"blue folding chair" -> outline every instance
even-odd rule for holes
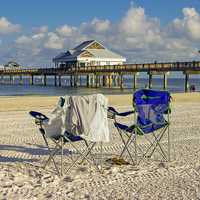
[[[145,158],[150,158],[154,154],[155,150],[160,154],[165,161],[170,161],[170,143],[169,124],[170,126],[169,119],[169,114],[171,113],[170,104],[171,97],[169,91],[162,91],[143,89],[135,92],[133,96],[133,104],[134,110],[122,113],[117,112],[114,108],[109,108],[110,115],[114,120],[114,124],[118,131],[124,145],[124,147],[120,155],[121,158],[126,150],[133,163],[137,163],[138,158],[141,157],[139,162]],[[134,124],[128,126],[117,121],[117,116],[124,117],[129,116],[127,115],[134,114]],[[143,144],[139,145],[136,138],[143,136],[147,141],[148,145]],[[167,132],[167,150],[165,150],[164,145],[161,144],[161,140],[165,134]],[[135,160],[133,157],[130,147],[133,142],[134,144],[134,148]],[[123,135],[126,135],[128,139],[126,141]],[[151,138],[149,137],[151,134]]]

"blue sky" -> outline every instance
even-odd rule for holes
[[[0,5],[0,65],[10,59],[14,59],[23,64],[28,65],[50,64],[53,56],[60,52],[72,47],[85,39],[95,39],[99,40],[109,48],[127,57],[128,62],[135,62],[152,61],[156,59],[162,61],[169,60],[185,60],[198,59],[198,55],[195,53],[200,47],[200,14],[200,0],[137,0],[133,1],[125,0],[81,0],[75,0],[71,1],[63,0],[36,0],[32,1],[24,0],[15,1],[11,0],[1,0]]]
[[[106,19],[108,19],[114,22],[118,21],[127,11],[131,4],[138,6],[144,7],[146,11],[147,15],[157,17],[161,19],[161,23],[166,23],[175,18],[181,15],[181,10],[185,7],[195,7],[200,12],[200,0],[137,0],[133,1],[127,0],[83,0],[75,0],[71,1],[67,0],[36,0],[32,1],[28,0],[21,0],[17,1],[9,0],[1,0],[0,8],[0,12],[1,16],[4,16],[14,23],[19,23],[26,27],[27,29],[33,26],[47,25],[51,28],[54,28],[58,26],[66,23],[70,25],[78,25],[84,21],[89,21],[95,17]]]

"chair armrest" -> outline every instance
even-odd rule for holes
[[[116,109],[112,107],[108,107],[108,117],[110,118],[114,118],[116,116],[126,117],[127,116],[134,113],[133,109],[132,111],[120,112],[116,111]]]
[[[39,112],[34,111],[30,111],[29,113],[34,119],[35,117],[35,123],[38,125],[44,122],[45,121],[49,120],[49,118],[45,115]]]

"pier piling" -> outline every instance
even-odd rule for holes
[[[57,84],[57,76],[55,74],[54,79],[54,85],[56,88]]]
[[[167,75],[169,74],[165,73],[164,72],[163,79],[163,89],[166,90],[167,88]]]
[[[133,76],[133,89],[136,90],[137,88],[137,75],[140,73],[134,73]]]
[[[58,83],[59,81],[58,86],[61,87],[62,86],[61,79],[61,75],[59,75],[58,78]]]
[[[1,75],[1,82],[3,85],[4,81],[4,77],[5,76]]]
[[[119,81],[120,89],[123,89],[123,74],[121,73],[119,77],[120,77]]]
[[[70,75],[70,87],[73,87],[73,77],[74,76]]]
[[[153,76],[150,72],[149,75],[149,81],[148,88],[151,89],[153,85],[152,84],[152,80]]]
[[[34,85],[34,76],[32,75],[30,75],[30,85]]]
[[[47,82],[46,75],[44,75],[43,83],[45,87],[47,84]]]
[[[189,90],[189,74],[187,73],[185,73],[185,92],[188,92]]]
[[[103,84],[102,84],[104,88],[107,84],[106,81],[107,81],[106,79],[106,75],[103,75],[102,80]]]
[[[23,79],[21,74],[19,77],[19,84],[22,85],[23,83]]]
[[[87,75],[86,78],[86,83],[87,87],[90,87],[90,75]]]
[[[9,76],[10,80],[10,84],[13,84],[13,76],[11,75]]]

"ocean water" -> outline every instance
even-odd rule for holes
[[[9,84],[9,80],[7,79],[4,84],[0,84],[0,96],[11,96],[34,95],[60,96],[65,95],[79,95],[99,93],[108,94],[129,94],[133,93],[132,84],[132,79],[128,77],[124,78],[124,89],[122,90],[119,88],[91,88],[83,87],[73,88],[66,85],[69,85],[69,79],[63,77],[61,83],[62,81],[62,87],[55,87],[54,84],[54,80],[50,78],[47,79],[47,85],[49,86],[43,86],[42,83],[42,79],[38,78],[34,80],[34,84],[33,86],[29,85],[29,79],[25,78],[24,77],[23,83],[24,81],[23,85],[19,85],[19,80],[15,79],[15,84]],[[176,92],[184,92],[184,79],[182,78],[168,78],[168,90],[173,93]],[[153,86],[152,89],[162,89],[163,85],[163,79],[159,78],[154,78],[152,84],[153,82]],[[200,79],[196,78],[192,78],[188,81],[190,85],[195,85],[196,91],[200,91]],[[145,85],[148,85],[148,79],[146,78],[140,78],[137,80],[138,88],[138,89],[143,88],[145,88]],[[83,78],[81,83],[85,84],[85,80]]]

